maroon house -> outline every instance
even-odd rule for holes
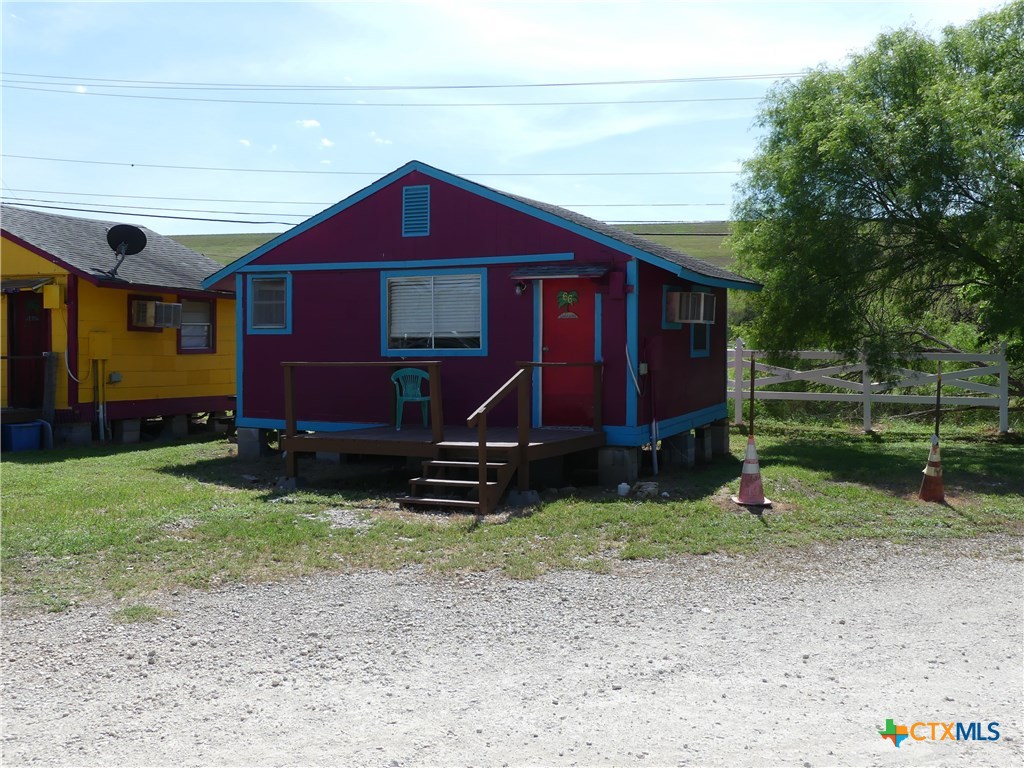
[[[600,364],[599,426],[605,445],[636,448],[652,441],[708,425],[726,417],[726,289],[759,290],[759,284],[679,252],[566,209],[504,193],[414,160],[205,279],[203,287],[235,291],[237,299],[237,425],[244,429],[285,429],[285,386],[280,363],[290,361],[362,361],[415,367],[421,361],[441,361],[443,412],[449,424],[460,424],[519,369],[519,362]],[[296,392],[296,429],[332,433],[395,425],[395,392],[383,368],[303,370]],[[595,423],[592,368],[532,367],[531,427],[581,427]],[[516,410],[511,404],[494,412],[493,424],[515,424]],[[419,424],[419,410],[407,409],[403,429]]]

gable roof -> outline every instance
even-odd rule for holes
[[[91,281],[109,286],[119,286],[124,283],[155,288],[204,291],[203,280],[221,267],[219,263],[147,228],[140,227],[147,237],[147,244],[140,253],[126,257],[118,269],[116,279],[111,279],[108,274],[119,258],[107,243],[107,232],[116,223],[42,212],[4,205],[0,209],[0,230],[27,245],[36,253]]]
[[[285,242],[297,236],[361,201],[406,175],[416,171],[568,230],[621,252],[664,269],[679,277],[704,285],[757,291],[762,287],[759,283],[637,235],[567,209],[494,189],[441,170],[418,161],[411,161],[372,184],[276,237],[207,278],[203,285],[212,285],[240,269]]]

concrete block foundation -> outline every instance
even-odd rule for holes
[[[598,483],[603,486],[616,486],[623,482],[631,484],[637,481],[639,469],[639,449],[634,447],[601,447],[598,452]]]
[[[692,433],[686,432],[662,439],[662,461],[667,465],[691,468],[695,466],[696,460],[696,442]]]
[[[268,441],[268,430],[255,428],[237,428],[238,458],[245,460],[254,460],[271,454]]]
[[[175,440],[184,438],[188,436],[188,428],[189,418],[187,415],[179,414],[171,416],[163,416],[162,421],[160,437],[165,440]]]
[[[112,434],[113,442],[117,444],[133,444],[139,442],[141,434],[141,419],[122,419],[113,421]]]

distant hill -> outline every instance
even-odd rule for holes
[[[247,254],[277,236],[278,233],[249,233],[243,234],[184,235],[172,236],[174,240],[225,265]]]
[[[623,229],[721,267],[729,269],[734,259],[732,251],[724,241],[732,229],[731,221],[714,222],[639,224],[621,225]],[[193,235],[173,236],[174,240],[223,264],[227,264],[243,256],[277,236],[277,233],[250,233],[245,234]]]

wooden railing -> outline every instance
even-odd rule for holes
[[[602,362],[570,362],[562,363],[516,362],[520,369],[467,418],[467,427],[477,427],[478,439],[478,470],[481,510],[484,514],[488,513],[497,499],[485,499],[487,484],[488,458],[487,437],[487,415],[496,408],[513,389],[517,389],[517,486],[520,491],[529,490],[529,472],[528,449],[530,438],[532,387],[532,372],[533,368],[593,366],[593,429],[598,432],[602,425],[601,407],[602,401]]]
[[[283,362],[286,438],[294,437],[297,432],[297,422],[294,397],[294,369],[319,367],[330,368],[380,367],[397,369],[404,366],[399,362],[365,361],[363,362]],[[441,361],[416,361],[415,366],[426,369],[429,375],[430,403],[430,419],[432,430],[432,443],[442,442],[444,438],[444,427],[442,403],[441,368]]]

